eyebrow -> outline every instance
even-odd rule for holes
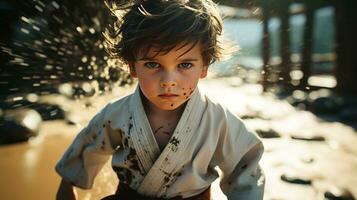
[[[184,62],[188,62],[197,61],[200,59],[194,58],[186,58],[182,59],[176,59],[179,61]],[[158,61],[158,59],[146,57],[139,59],[139,61]]]
[[[185,58],[183,59],[178,59],[179,61],[183,61],[187,62],[192,61],[197,61],[200,59],[192,58]]]

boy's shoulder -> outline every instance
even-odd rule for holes
[[[111,100],[110,100],[100,112],[103,113],[103,118],[106,119],[115,117],[115,118],[122,114],[127,114],[129,111],[129,104],[131,100],[133,93],[132,93],[125,96],[118,97]]]
[[[110,100],[108,104],[106,105],[112,107],[119,106],[123,104],[128,104],[130,101],[131,96],[132,98],[133,93],[131,93],[129,94],[115,98]]]

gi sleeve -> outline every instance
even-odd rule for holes
[[[79,187],[83,189],[88,189],[92,187],[95,178],[98,173],[107,161],[110,156],[114,151],[114,149],[110,141],[110,137],[105,130],[104,115],[109,106],[107,106],[94,116],[89,123],[85,128],[81,130],[55,167],[55,169],[60,176],[65,180],[69,182],[73,185]]]
[[[219,167],[222,171],[220,186],[224,194],[227,196],[228,200],[263,200],[265,179],[264,175],[258,163],[264,151],[263,144],[256,134],[248,131],[247,130],[242,121],[234,116],[227,116],[229,118],[227,124],[226,134],[223,140],[222,149],[222,159],[219,165]],[[232,115],[234,114],[228,113],[228,115]]]

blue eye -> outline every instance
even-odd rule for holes
[[[181,63],[180,62],[179,67],[184,69],[188,69],[192,67],[192,63]]]
[[[150,68],[155,69],[153,68],[158,68],[159,66],[159,64],[155,62],[148,62],[144,63],[144,66]]]

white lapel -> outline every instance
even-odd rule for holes
[[[140,89],[138,85],[132,97],[130,105],[130,112],[134,116],[131,118],[132,122],[132,127],[135,131],[131,131],[130,137],[131,137],[137,155],[145,171],[145,174],[148,173],[160,153],[160,150],[158,145],[153,134],[142,103],[140,95]]]
[[[134,147],[140,161],[145,169],[146,175],[138,188],[138,192],[144,195],[151,196],[162,196],[166,190],[167,186],[173,182],[178,171],[182,168],[181,161],[184,158],[186,149],[188,146],[195,131],[200,123],[203,112],[206,106],[205,98],[202,96],[197,87],[196,89],[187,103],[184,111],[180,119],[170,140],[161,153],[158,145],[153,134],[140,99],[140,90],[138,86],[135,92],[133,101],[131,103],[131,107],[133,115],[133,127],[135,130],[131,135]]]

